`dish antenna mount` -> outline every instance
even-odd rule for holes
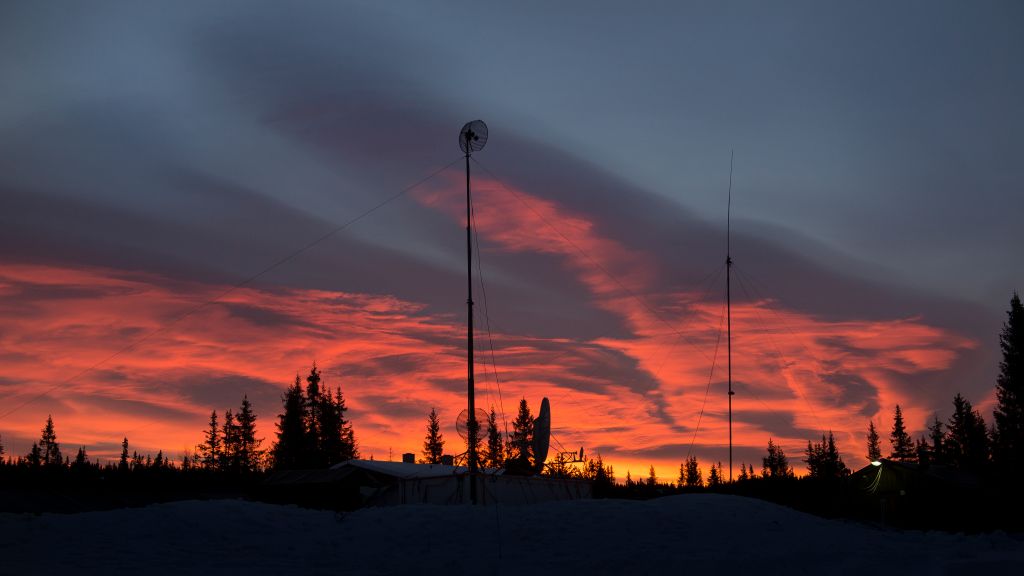
[[[476,479],[478,464],[477,444],[478,444],[480,423],[475,404],[473,325],[472,270],[472,213],[470,159],[472,153],[482,150],[488,139],[488,128],[482,120],[474,120],[465,124],[459,132],[459,147],[465,155],[466,175],[466,235],[467,257],[467,290],[468,324],[467,328],[468,392],[467,422],[466,427],[467,433],[465,437],[468,445],[467,459],[471,504],[477,504],[477,492]],[[469,422],[474,422],[476,426],[471,426]]]

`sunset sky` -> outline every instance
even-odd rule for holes
[[[483,3],[267,3],[5,3],[0,12],[0,434],[11,455],[25,454],[50,413],[65,453],[84,445],[95,458],[114,458],[124,435],[135,450],[179,455],[199,442],[209,414],[253,400],[266,446],[272,442],[282,391],[316,361],[328,386],[342,386],[362,456],[381,459],[421,450],[427,412],[436,407],[451,448],[458,444],[453,422],[465,403],[465,175],[456,135],[465,121],[483,118],[491,138],[474,163],[474,200],[487,307],[476,278],[478,406],[504,408],[509,426],[522,396],[535,408],[548,396],[557,446],[602,455],[619,477],[645,475],[650,464],[668,481],[691,450],[704,465],[728,459],[724,336],[725,228],[730,150],[735,150],[732,196],[734,433],[736,462],[759,464],[770,436],[798,463],[807,442],[832,429],[851,468],[866,464],[863,435],[871,418],[886,436],[899,403],[916,438],[934,414],[948,419],[953,394],[961,392],[991,419],[1000,330],[1012,291],[1024,288],[1024,71],[1024,6],[1017,2],[872,2],[825,6],[818,2]],[[417,182],[406,194],[258,278],[245,281]],[[486,327],[489,319],[500,398]]]

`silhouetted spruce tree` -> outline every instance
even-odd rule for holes
[[[41,467],[43,462],[42,450],[37,442],[34,442],[28,455],[26,455],[26,462],[29,467],[33,469],[37,469]]]
[[[652,464],[649,469],[649,474],[646,483],[648,488],[655,488],[657,483],[656,471],[654,466]]]
[[[493,468],[501,468],[504,464],[504,445],[496,420],[496,414],[493,405],[488,415],[487,426],[487,448],[483,458],[485,466]]]
[[[757,478],[757,476],[752,464],[748,464],[748,478],[752,480]]]
[[[424,443],[423,456],[423,462],[430,464],[440,464],[443,453],[444,440],[440,428],[439,419],[436,410],[432,409],[428,417],[427,432]]]
[[[1024,307],[1018,294],[1014,291],[1007,314],[1007,320],[1004,324],[999,338],[1002,355],[996,389],[997,405],[994,411],[993,458],[999,467],[1017,479],[1024,470]]]
[[[328,466],[357,457],[354,435],[351,424],[344,416],[347,410],[340,386],[336,388],[332,396],[330,390],[325,388],[321,393],[319,414],[320,422],[318,428],[320,435],[319,444],[321,449],[320,458],[322,465]]]
[[[709,488],[713,488],[722,485],[722,479],[721,472],[722,466],[720,461],[717,466],[713,463],[710,469],[709,474],[708,480],[707,484]]]
[[[220,471],[225,472],[238,473],[240,468],[239,465],[239,441],[238,430],[233,413],[230,409],[226,409],[224,415],[224,422],[222,426],[222,450],[220,462],[218,467]]]
[[[5,450],[2,439],[2,435],[0,435],[0,463],[3,463],[3,457],[5,453]]]
[[[832,431],[829,431],[828,438],[823,435],[820,443],[814,443],[808,442],[805,461],[807,463],[809,476],[813,478],[826,479],[840,478],[849,475],[850,471],[843,461],[836,445]]]
[[[938,415],[934,415],[932,424],[928,425],[929,437],[931,443],[929,451],[930,461],[931,464],[944,465],[948,463],[945,452],[943,425],[939,419]]]
[[[121,445],[122,449],[120,456],[118,467],[118,471],[122,473],[127,473],[129,470],[129,462],[128,441],[126,437],[124,437]]]
[[[915,443],[915,447],[916,461],[923,467],[927,467],[931,465],[932,461],[932,457],[931,448],[924,436],[921,436]]]
[[[913,441],[906,429],[903,419],[901,407],[897,404],[895,408],[893,427],[890,436],[891,449],[890,459],[901,462],[913,462],[917,459]]]
[[[867,436],[867,458],[872,462],[879,461],[882,457],[880,445],[880,439],[876,429],[872,421],[869,421],[869,428]]]
[[[277,440],[272,449],[273,460],[275,469],[300,469],[307,466],[307,433],[305,415],[305,402],[300,377],[296,375],[294,384],[286,390],[282,398],[283,406],[283,413],[279,415],[279,420],[277,424]]]
[[[41,465],[48,467],[58,467],[64,464],[63,457],[61,453],[59,444],[57,441],[52,416],[48,416],[47,421],[43,429],[39,445],[41,452]]]
[[[320,371],[314,361],[309,374],[306,378],[305,409],[307,452],[310,464],[316,467],[323,467],[326,463],[321,446],[324,402],[320,386],[322,380]]]
[[[204,434],[204,442],[197,447],[197,452],[202,466],[209,470],[217,469],[222,457],[221,434],[218,424],[217,412],[214,409],[211,414],[208,427]]]
[[[697,459],[695,456],[691,456],[686,460],[685,473],[685,483],[687,487],[703,487],[703,480],[702,473],[699,467]]]
[[[245,394],[237,418],[237,459],[239,471],[244,474],[251,474],[261,470],[265,452],[260,448],[263,440],[256,437],[256,423],[257,417]]]
[[[762,476],[766,478],[790,478],[794,476],[793,471],[788,463],[788,459],[781,447],[775,445],[771,437],[768,442],[767,456],[763,458]]]
[[[534,429],[534,418],[530,411],[527,401],[523,397],[520,401],[517,416],[513,423],[513,429],[511,437],[511,443],[512,453],[507,456],[511,462],[506,462],[506,466],[511,466],[522,469],[528,468],[532,466],[533,452],[532,448]]]
[[[73,469],[81,471],[87,468],[89,464],[87,454],[84,446],[79,448],[72,466]]]
[[[988,461],[988,442],[987,429],[980,413],[974,409],[969,401],[957,394],[954,399],[954,411],[947,425],[947,434],[944,443],[946,447],[946,454],[951,465],[959,469],[977,472],[983,470]]]
[[[751,479],[746,470],[745,464],[741,463],[740,472],[737,478],[738,481],[745,481]]]

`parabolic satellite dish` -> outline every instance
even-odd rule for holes
[[[488,139],[488,130],[486,124],[481,120],[475,120],[465,124],[460,131],[459,140],[459,145],[462,152],[469,154],[483,149]]]
[[[551,424],[550,404],[548,398],[544,397],[542,400],[540,410],[534,424],[533,452],[534,456],[534,465],[535,473],[542,471],[546,460],[549,448]]]
[[[468,409],[463,409],[458,416],[456,420],[456,428],[457,432],[464,440],[468,440]],[[478,437],[482,437],[480,433],[486,425],[488,418],[487,412],[482,409],[478,408],[475,410],[478,427]]]

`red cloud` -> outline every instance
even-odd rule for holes
[[[433,407],[440,411],[452,453],[460,444],[451,424],[465,403],[464,328],[460,319],[431,313],[425,305],[388,296],[301,289],[243,288],[177,322],[180,313],[224,293],[226,286],[171,281],[166,278],[116,270],[7,263],[0,270],[0,340],[3,362],[0,395],[6,410],[56,385],[53,393],[14,412],[0,424],[5,437],[35,438],[47,413],[53,413],[64,446],[94,445],[93,455],[115,457],[116,443],[126,434],[135,449],[178,453],[197,444],[210,410],[237,406],[245,392],[255,401],[266,443],[272,442],[280,392],[315,359],[325,372],[327,386],[342,385],[363,454],[382,458],[421,448],[426,413]],[[555,255],[585,288],[592,306],[621,316],[630,333],[583,340],[573,334],[543,339],[520,334],[494,333],[495,354],[502,384],[502,399],[484,360],[477,366],[478,400],[484,407],[504,405],[510,423],[518,397],[526,397],[536,409],[542,395],[552,398],[555,448],[597,447],[622,477],[628,469],[641,476],[652,463],[663,478],[672,480],[691,443],[701,462],[726,461],[725,355],[723,339],[706,405],[704,401],[721,321],[721,300],[702,301],[694,290],[659,285],[659,261],[602,234],[600,225],[586,216],[520,190],[511,193],[496,182],[480,179],[475,187],[478,232],[493,250]],[[827,429],[835,431],[849,463],[858,464],[867,418],[887,418],[894,404],[901,403],[910,422],[924,422],[925,415],[899,381],[903,376],[945,370],[974,342],[916,319],[827,321],[764,301],[745,301],[733,306],[734,439],[739,461],[753,462],[771,435],[785,447],[796,465],[807,440]],[[464,217],[463,192],[455,182],[417,194],[418,200],[456,219]],[[146,339],[91,371],[87,369],[142,338]],[[83,369],[88,371],[68,384],[60,384]]]

